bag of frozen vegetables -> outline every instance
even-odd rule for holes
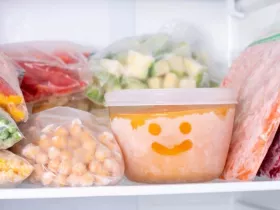
[[[27,177],[29,177],[33,170],[33,167],[29,162],[22,158],[16,155],[9,151],[5,150],[0,150],[0,187],[11,187],[15,185],[19,184],[24,181]]]
[[[87,65],[87,58],[88,54],[82,46],[70,42],[48,41],[42,41],[38,42],[32,42],[9,44],[0,46],[0,50],[13,59],[25,72],[21,85],[25,101],[29,103],[42,100],[52,96],[61,96],[83,91],[86,88],[88,76]]]
[[[20,141],[23,137],[22,133],[21,133],[13,119],[2,109],[0,107],[0,149],[6,149],[11,147],[16,143]]]
[[[26,121],[28,117],[28,114],[25,102],[19,85],[19,82],[22,77],[22,72],[19,67],[18,67],[5,55],[1,53],[0,54],[0,107],[7,111],[16,122]]]
[[[87,97],[97,104],[104,105],[104,94],[109,91],[124,89],[165,88],[191,88],[206,87],[210,86],[210,80],[208,75],[209,65],[209,56],[202,47],[197,47],[197,40],[192,40],[189,38],[193,36],[194,31],[189,27],[186,28],[183,23],[175,23],[162,28],[160,33],[128,38],[118,41],[107,48],[105,50],[90,57],[89,63],[90,69],[93,75],[91,85],[87,88],[86,93]]]

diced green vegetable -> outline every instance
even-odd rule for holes
[[[196,88],[196,80],[188,78],[184,77],[186,78],[181,79],[179,85],[180,88]]]
[[[100,62],[100,66],[106,70],[104,71],[106,71],[111,74],[117,77],[118,77],[122,74],[123,70],[123,67],[121,63],[117,60],[105,59],[101,59]]]
[[[174,73],[169,73],[165,75],[163,82],[163,87],[166,88],[177,88],[179,85],[179,80],[176,74]]]
[[[89,87],[86,91],[86,94],[89,99],[98,104],[102,104],[104,101],[104,96],[103,92],[100,88],[95,86],[93,86]]]
[[[23,136],[22,135],[18,128],[17,128],[15,123],[12,120],[12,118],[11,121],[3,117],[0,117],[0,149],[6,149],[12,146],[16,143],[21,140]],[[5,112],[2,110],[0,110],[0,112]],[[0,113],[3,114],[5,117],[5,113]]]
[[[210,81],[210,87],[218,87],[219,85],[219,83],[212,81]]]
[[[144,89],[148,88],[147,84],[146,84],[143,82],[139,80],[132,78],[127,78],[123,81],[123,85],[125,89]]]
[[[161,76],[167,74],[170,70],[170,68],[168,62],[165,60],[160,60],[156,62],[155,63],[151,69],[151,71],[150,76],[155,77]]]
[[[168,62],[170,67],[171,71],[175,73],[180,77],[184,75],[185,73],[185,68],[184,61],[182,56],[177,56],[173,55],[168,58],[167,59]]]
[[[136,78],[142,80],[146,80],[148,76],[150,66],[151,66],[154,61],[154,59],[152,56],[144,55],[134,51],[129,51],[127,61],[126,72],[127,76]]]
[[[195,78],[199,75],[200,75],[208,70],[207,69],[204,65],[202,65],[198,62],[194,60],[189,58],[185,58],[184,60],[185,68],[187,73],[190,77]]]
[[[158,89],[163,87],[163,79],[159,77],[152,77],[154,78],[149,78],[148,81],[148,87],[152,89]]]

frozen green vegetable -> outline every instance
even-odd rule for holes
[[[6,149],[11,147],[16,143],[20,141],[23,137],[22,133],[19,130],[16,124],[13,120],[4,110],[0,109],[0,149]]]

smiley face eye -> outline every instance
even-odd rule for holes
[[[148,127],[150,134],[151,134],[155,136],[157,136],[161,133],[161,129],[160,125],[159,125],[155,123],[151,123],[149,126],[149,129]]]
[[[190,123],[186,122],[183,122],[181,123],[179,128],[182,134],[189,134],[191,132],[192,128]]]

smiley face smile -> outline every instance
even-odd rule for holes
[[[186,152],[192,148],[193,146],[193,144],[191,140],[187,139],[178,144],[179,145],[175,145],[171,148],[169,148],[157,142],[153,142],[151,146],[152,150],[157,153],[161,155],[170,156],[181,154],[181,153]],[[149,125],[149,131],[153,136],[157,136],[160,135],[161,131],[161,127],[157,124],[155,123],[153,123]],[[182,124],[181,122],[179,129],[182,134],[189,134],[191,131],[191,125],[187,122],[183,122]]]

